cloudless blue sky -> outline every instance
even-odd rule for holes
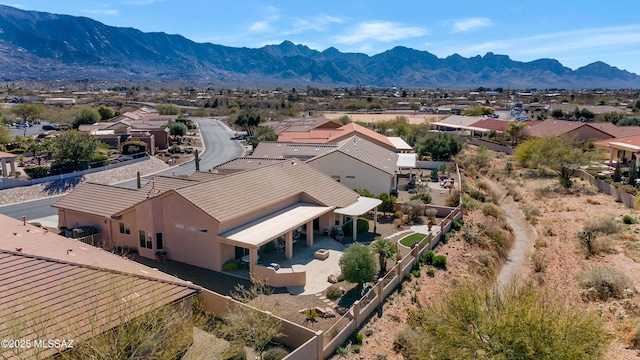
[[[359,52],[374,55],[397,46],[404,46],[428,51],[442,58],[455,53],[470,57],[491,52],[508,55],[514,60],[527,61],[543,58],[553,58],[573,69],[598,61],[640,74],[640,0],[598,1],[594,0],[480,1],[415,0],[393,1],[328,0],[316,1],[292,0],[271,1],[259,0],[101,0],[11,0],[3,4],[24,9],[88,17],[112,26],[137,28],[145,32],[163,32],[182,35],[196,42],[209,42],[228,46],[256,48],[288,40],[321,51],[333,46],[342,52]]]

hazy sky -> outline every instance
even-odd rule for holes
[[[442,58],[455,53],[468,57],[488,53],[505,54],[518,61],[528,61],[541,58],[553,58],[573,69],[598,61],[640,74],[640,0],[597,1],[593,0],[479,1],[413,0],[395,1],[323,0],[319,1],[195,0],[12,0],[8,5],[23,9],[90,17],[111,26],[136,28],[146,32],[156,31],[182,35],[197,42],[209,42],[228,46],[257,48],[267,44],[277,44],[287,40],[321,51],[332,46],[343,52],[359,52],[374,55],[397,46],[404,46],[428,51]]]

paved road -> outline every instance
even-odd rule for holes
[[[200,170],[205,171],[227,161],[242,155],[243,151],[243,147],[235,140],[230,140],[234,133],[230,131],[216,119],[204,118],[193,118],[192,120],[197,121],[200,127],[205,147],[205,152],[201,155]],[[57,215],[57,209],[51,207],[52,203],[58,200],[62,196],[56,196],[0,207],[0,213],[16,219],[22,219],[22,215],[26,215],[28,219],[38,219],[47,217]],[[171,176],[174,170],[177,174],[192,174],[195,170],[195,164],[193,160],[173,169],[165,171],[159,174]],[[136,185],[136,180],[121,183],[120,186],[134,188]]]

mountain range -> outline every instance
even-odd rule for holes
[[[428,88],[472,88],[481,87],[542,88],[640,88],[639,75],[598,62],[573,70],[552,59],[540,59],[528,62],[513,61],[507,55],[489,54],[467,58],[455,54],[442,59],[428,52],[399,46],[374,56],[358,53],[344,53],[332,47],[321,52],[285,41],[278,45],[268,45],[257,49],[231,47],[206,43],[197,43],[182,36],[159,32],[145,33],[135,29],[108,26],[89,18],[22,10],[0,4],[0,78],[5,81],[16,80],[94,79],[117,80],[181,80],[193,82],[213,82],[259,84],[305,84],[319,86],[357,85],[383,87]]]

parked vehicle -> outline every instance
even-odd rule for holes
[[[42,128],[42,130],[52,131],[53,130],[58,130],[58,128],[54,125],[43,125]]]

